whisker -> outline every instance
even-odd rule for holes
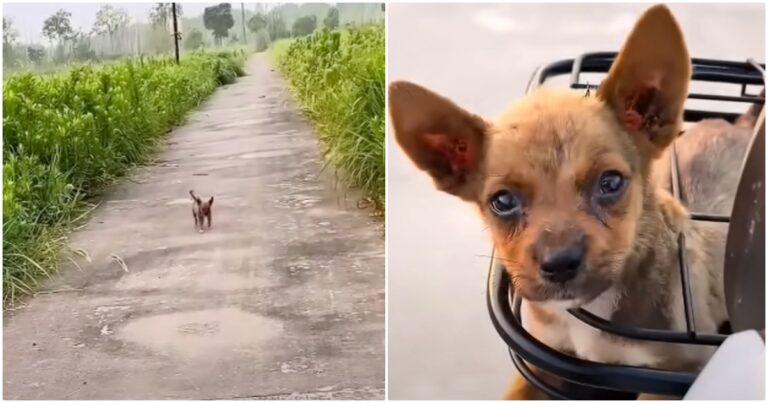
[[[517,263],[517,261],[513,259],[498,257],[500,256],[487,255],[483,255],[477,254],[474,256],[478,257],[482,257],[487,258],[494,259],[506,262]]]

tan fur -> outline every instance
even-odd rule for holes
[[[640,394],[637,399],[638,400],[675,400],[675,397],[669,396],[660,395],[646,394]]]
[[[544,393],[535,388],[532,388],[525,379],[520,374],[516,373],[511,384],[502,397],[503,400],[549,400],[548,396]]]
[[[212,221],[212,206],[214,199],[213,195],[209,200],[203,200],[195,194],[193,190],[190,190],[189,193],[193,201],[192,208],[192,212],[195,224],[195,228],[200,233],[204,232],[204,227],[207,218],[207,228],[210,229]]]
[[[677,236],[682,232],[686,237],[698,332],[714,333],[727,318],[724,304],[722,275],[726,225],[690,222],[687,208],[669,193],[668,147],[674,140],[679,153],[683,198],[692,210],[729,215],[735,192],[736,175],[751,132],[746,117],[737,125],[711,120],[696,125],[678,139],[691,68],[683,34],[666,6],[653,6],[641,16],[595,97],[572,91],[541,89],[516,102],[493,122],[483,120],[442,97],[412,83],[398,81],[390,86],[390,109],[396,141],[417,166],[431,175],[437,187],[476,205],[489,229],[497,254],[511,276],[516,292],[523,296],[525,321],[529,332],[550,346],[589,360],[679,370],[699,370],[713,352],[713,348],[631,340],[603,333],[573,318],[565,309],[580,306],[597,315],[626,325],[673,330],[685,330],[677,255]],[[534,247],[545,236],[554,244],[570,242],[568,234],[576,230],[586,240],[585,266],[565,285],[553,285],[542,278]],[[628,181],[622,196],[607,206],[594,207],[590,195],[597,177],[608,171],[617,171]],[[513,190],[521,198],[525,213],[512,223],[494,215],[489,207],[490,198],[501,190]],[[541,395],[518,377],[505,397],[528,400]]]

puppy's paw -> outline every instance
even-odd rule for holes
[[[682,232],[686,227],[689,221],[690,215],[689,211],[683,206],[681,202],[674,197],[671,193],[663,189],[658,189],[656,192],[663,218],[667,225],[676,232]]]
[[[513,376],[513,381],[502,397],[502,400],[550,400],[550,397],[530,383],[518,373]],[[540,374],[540,372],[536,369],[533,370]]]
[[[668,396],[651,394],[639,394],[637,400],[678,400],[678,398],[672,396]]]

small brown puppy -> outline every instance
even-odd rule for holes
[[[193,199],[192,211],[195,222],[195,227],[201,234],[204,230],[203,229],[206,217],[208,221],[207,228],[211,228],[212,212],[212,206],[214,199],[213,195],[209,200],[205,201],[195,195],[193,190],[188,191]]]
[[[601,86],[592,96],[569,90],[540,89],[512,105],[500,118],[491,122],[466,111],[449,100],[413,83],[393,82],[389,90],[390,113],[397,142],[417,167],[431,175],[437,188],[476,205],[491,234],[497,255],[511,276],[516,292],[524,298],[523,312],[527,330],[554,349],[592,361],[679,370],[699,370],[714,351],[711,347],[631,340],[601,332],[567,314],[567,308],[582,307],[600,317],[631,326],[681,331],[685,329],[676,240],[681,232],[686,235],[697,331],[714,333],[727,318],[723,292],[723,263],[727,224],[691,222],[687,209],[666,191],[669,174],[667,148],[675,140],[681,172],[683,198],[691,210],[730,215],[742,161],[759,109],[755,108],[736,125],[716,119],[696,124],[678,139],[691,71],[690,59],[681,30],[667,7],[659,4],[647,10],[637,22]],[[532,399],[544,397],[519,375],[505,397],[509,399]]]

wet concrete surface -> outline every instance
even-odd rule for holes
[[[381,222],[356,207],[357,195],[335,192],[328,173],[323,171],[319,145],[306,120],[300,118],[280,76],[270,68],[266,55],[253,55],[247,65],[248,76],[218,91],[190,115],[186,124],[172,132],[156,164],[138,170],[132,179],[110,191],[85,228],[71,235],[71,248],[87,250],[92,262],[79,261],[83,271],[65,263],[60,277],[46,284],[45,292],[26,302],[28,306],[4,313],[4,399],[303,399],[326,398],[383,399],[384,393],[384,243]],[[215,196],[212,228],[201,235],[195,231],[188,191],[193,188],[201,197]]]
[[[514,369],[505,347],[489,320],[485,300],[486,277],[491,249],[490,240],[473,208],[451,196],[434,191],[430,178],[415,169],[395,144],[390,134],[388,150],[388,396],[392,399],[498,399],[508,385]],[[587,51],[617,51],[637,18],[648,4],[395,4],[388,5],[388,80],[411,80],[449,97],[468,110],[487,117],[496,117],[512,100],[522,96],[530,76],[539,65],[573,57]],[[749,57],[765,61],[764,4],[672,4],[671,8],[683,28],[691,56],[741,61]],[[744,111],[744,105],[735,105],[735,110]]]

